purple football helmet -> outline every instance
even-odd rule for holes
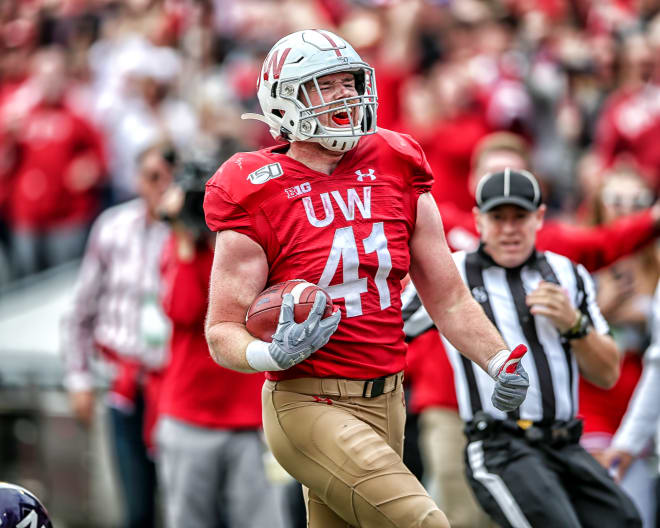
[[[22,487],[4,482],[0,482],[0,528],[53,528],[47,511],[35,495]]]

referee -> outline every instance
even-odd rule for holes
[[[593,282],[584,268],[555,253],[535,251],[536,232],[542,224],[545,211],[537,181],[527,171],[507,169],[484,176],[477,187],[474,214],[480,237],[480,247],[474,253],[456,252],[453,259],[472,294],[509,344],[524,343],[530,350],[522,360],[530,382],[527,398],[516,412],[505,413],[495,408],[490,399],[494,381],[459,353],[448,341],[444,342],[454,370],[458,402],[468,441],[465,452],[467,478],[481,507],[502,527],[531,528],[606,528],[641,527],[641,521],[633,504],[606,472],[578,443],[582,427],[575,415],[578,407],[578,371],[592,383],[608,389],[617,381],[619,370],[619,353],[596,303]],[[422,309],[408,318],[407,327],[424,326],[425,315]],[[407,302],[408,312],[414,307],[414,302]]]

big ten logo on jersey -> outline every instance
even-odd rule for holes
[[[268,165],[261,167],[248,175],[246,179],[249,179],[252,184],[262,184],[272,179],[279,177],[283,175],[283,171],[281,165],[278,163],[273,163]]]
[[[285,194],[289,199],[311,192],[311,184],[308,182],[303,182],[302,184],[291,187],[285,189]]]
[[[378,307],[383,310],[391,306],[391,299],[388,278],[392,268],[392,259],[389,251],[384,222],[363,223],[359,233],[370,232],[366,238],[356,237],[356,231],[352,225],[336,228],[332,237],[332,245],[328,249],[327,258],[318,285],[326,289],[333,299],[343,299],[347,318],[363,315],[365,299],[371,309]],[[348,188],[343,195],[339,190],[322,193],[317,197],[307,196],[302,199],[307,218],[311,225],[317,228],[329,227],[335,219],[335,205],[346,221],[350,222],[356,219],[358,212],[363,221],[372,219],[371,198],[372,188],[368,186],[357,188]],[[369,293],[368,284],[370,280],[375,286],[375,291],[378,297],[377,304],[366,298]],[[317,215],[315,200],[319,211],[323,209],[323,215]],[[335,277],[342,282],[337,285]],[[361,263],[361,254],[365,260]]]

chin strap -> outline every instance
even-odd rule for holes
[[[361,136],[339,136],[317,137],[306,139],[297,139],[287,132],[287,138],[281,130],[278,134],[273,130],[271,122],[263,114],[248,113],[244,113],[240,116],[242,120],[256,120],[264,123],[268,125],[272,136],[276,139],[283,138],[290,142],[295,141],[313,141],[320,144],[329,150],[340,152],[345,152],[355,147]]]
[[[240,116],[242,120],[251,120],[249,119],[260,121],[270,126],[269,122],[265,116],[261,114],[249,113],[244,113]]]
[[[269,131],[272,136],[275,140],[282,139],[289,141],[293,141],[286,133],[286,135],[282,132],[277,132],[273,129],[273,125],[265,116],[261,114],[249,113],[244,113],[240,116],[242,120],[256,120],[264,123],[269,126]]]

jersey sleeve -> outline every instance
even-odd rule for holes
[[[402,158],[406,161],[411,168],[409,175],[409,182],[416,197],[430,191],[433,184],[433,177],[432,170],[428,162],[425,154],[419,143],[409,135],[395,132],[379,128],[379,132],[390,147]]]
[[[416,142],[414,142],[419,154],[419,159],[413,171],[412,178],[412,184],[417,196],[427,192],[430,192],[433,184],[433,177],[432,170],[428,162],[425,154],[420,145]]]
[[[213,231],[220,231],[230,229],[242,232],[251,229],[251,222],[248,212],[239,204],[234,201],[225,190],[218,186],[209,183],[206,186],[204,201],[204,209],[207,226]]]
[[[237,200],[233,198],[226,184],[231,181],[232,174],[225,169],[225,163],[206,184],[204,200],[204,210],[206,223],[210,230],[216,232],[226,230],[232,230],[248,236],[261,245],[261,241],[255,228],[253,219],[248,210]]]
[[[433,184],[433,177],[432,170],[424,152],[420,144],[410,136],[402,134],[402,137],[409,147],[405,150],[409,153],[409,158],[412,165],[411,180],[411,184],[414,190],[416,196],[430,191]]]
[[[417,211],[418,199],[422,194],[430,193],[433,183],[433,179],[432,170],[427,160],[421,145],[410,136],[404,135],[405,140],[409,142],[411,149],[412,155],[410,159],[411,165],[409,184],[411,188],[411,193],[409,198],[411,214],[411,220],[414,226],[417,218]]]

